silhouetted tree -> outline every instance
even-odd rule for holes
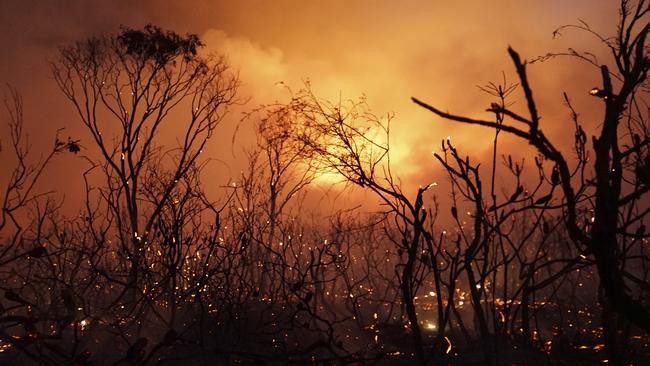
[[[650,330],[650,310],[647,305],[646,257],[644,243],[646,236],[644,222],[648,210],[644,197],[650,188],[644,178],[648,169],[646,162],[650,140],[647,127],[647,116],[644,108],[647,95],[647,73],[650,68],[648,53],[647,36],[650,26],[647,21],[650,5],[644,0],[635,2],[623,0],[620,5],[620,21],[616,34],[609,38],[600,36],[584,24],[575,27],[597,36],[611,52],[613,66],[601,65],[587,54],[569,53],[600,67],[603,87],[590,89],[590,94],[601,99],[605,107],[602,124],[593,133],[593,151],[594,159],[591,163],[587,157],[587,134],[579,124],[577,114],[572,112],[576,133],[576,162],[561,152],[542,131],[538,109],[527,74],[526,64],[512,48],[508,50],[514,64],[527,105],[528,116],[523,116],[502,105],[493,104],[488,110],[502,117],[502,121],[489,121],[450,114],[414,98],[414,102],[444,119],[474,125],[484,126],[516,136],[532,144],[542,156],[554,165],[550,185],[559,187],[562,193],[562,207],[566,229],[577,250],[585,256],[592,257],[596,265],[602,290],[603,325],[610,362],[622,363],[619,335],[619,320],[625,320],[646,331]],[[581,174],[590,163],[587,175]],[[593,212],[592,216],[585,216],[585,212]],[[547,204],[540,199],[537,203],[541,205]],[[545,58],[557,56],[552,54]]]
[[[389,121],[383,121],[371,113],[364,101],[334,104],[318,99],[311,91],[308,87],[292,98],[289,106],[298,117],[296,121],[297,127],[292,138],[302,143],[320,168],[327,171],[341,175],[347,182],[372,191],[388,208],[386,215],[387,222],[392,222],[387,236],[406,258],[404,262],[397,265],[401,295],[401,300],[405,308],[414,343],[416,358],[419,364],[424,365],[427,357],[421,327],[418,319],[415,301],[418,290],[422,283],[423,272],[421,268],[430,264],[421,262],[422,253],[427,253],[424,244],[427,240],[432,241],[433,237],[427,224],[432,212],[426,209],[424,195],[433,184],[418,188],[415,198],[409,199],[402,191],[397,179],[393,177],[390,164],[389,149]]]
[[[157,233],[156,226],[160,227],[159,217],[163,209],[178,199],[175,195],[178,183],[197,165],[199,157],[234,98],[237,82],[221,59],[206,58],[197,54],[201,43],[195,35],[182,36],[148,25],[143,30],[125,29],[116,36],[108,38],[92,38],[61,50],[59,59],[53,63],[54,76],[61,90],[72,103],[101,157],[93,162],[101,171],[107,187],[99,189],[100,202],[110,208],[106,213],[114,229],[110,234],[128,261],[129,278],[124,292],[138,289],[141,271],[149,265],[144,262],[147,245]],[[169,150],[162,150],[159,133],[163,127],[178,135],[177,146]],[[147,189],[154,181],[156,189]]]

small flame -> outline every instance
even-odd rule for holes
[[[451,342],[447,336],[444,337],[444,338],[446,341],[448,345],[447,349],[446,350],[446,354],[449,354],[451,351],[453,347]]]

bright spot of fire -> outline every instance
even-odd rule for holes
[[[447,345],[448,345],[445,353],[448,354],[450,353],[453,347],[452,348],[452,344],[451,342],[447,336],[444,337],[444,338],[447,343]]]

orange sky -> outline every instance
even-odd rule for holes
[[[353,0],[328,1],[270,0],[225,1],[209,0],[183,1],[157,0],[135,1],[99,1],[69,0],[57,1],[5,0],[0,3],[0,38],[4,51],[0,57],[0,82],[15,86],[24,95],[27,124],[35,146],[49,141],[57,127],[67,127],[63,135],[83,136],[71,107],[58,90],[50,74],[48,63],[56,55],[57,47],[102,32],[116,32],[121,24],[138,28],[149,22],[182,33],[189,32],[199,34],[209,50],[225,54],[233,67],[238,70],[243,84],[239,95],[251,98],[245,109],[286,97],[276,82],[283,81],[297,89],[309,78],[317,95],[331,99],[354,98],[364,92],[375,114],[395,113],[392,142],[399,175],[413,185],[443,179],[430,151],[438,149],[440,140],[450,135],[460,149],[478,158],[489,155],[491,131],[443,122],[411,103],[409,97],[414,96],[450,111],[479,116],[491,100],[475,86],[500,80],[502,70],[513,81],[515,76],[505,48],[510,44],[524,57],[530,58],[551,51],[563,51],[570,46],[603,55],[604,48],[584,33],[568,32],[559,40],[552,40],[552,32],[556,27],[582,19],[607,36],[615,30],[617,16],[616,1],[604,0],[389,1]],[[589,112],[597,111],[598,101],[588,96],[588,90],[598,84],[598,70],[573,60],[559,60],[530,66],[529,73],[543,119],[541,128],[553,138],[570,143],[573,137],[567,111],[561,105],[562,91],[568,91],[587,126],[599,122]],[[54,165],[49,184],[69,196],[82,184],[67,178],[82,171],[84,162],[67,160]],[[221,166],[223,179],[236,175],[238,168],[228,144],[215,144],[209,154],[228,163],[228,173]],[[240,117],[237,110],[223,130],[224,141],[230,141],[232,126]],[[515,146],[518,153],[529,155],[531,150],[504,139],[504,149]],[[1,156],[0,165],[6,173],[9,160]],[[237,138],[241,145],[249,144],[246,133]],[[515,95],[516,106],[523,107],[521,95]],[[6,146],[7,133],[3,125],[1,139]]]

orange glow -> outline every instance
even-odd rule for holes
[[[630,126],[624,136],[637,144],[622,154],[592,136],[601,127],[616,124],[630,98],[617,89],[625,78],[598,65],[613,62],[606,41],[616,29],[616,4],[610,0],[417,2],[260,0],[146,0],[114,3],[72,0],[65,2],[0,2],[0,40],[8,51],[0,71],[0,82],[16,86],[25,100],[26,147],[19,146],[23,130],[10,123],[22,108],[9,106],[9,125],[0,116],[0,188],[10,185],[4,202],[16,201],[21,214],[0,206],[0,231],[0,263],[14,282],[0,289],[10,307],[0,313],[26,330],[0,336],[0,354],[67,340],[92,336],[108,329],[126,355],[118,361],[134,364],[173,354],[177,346],[213,344],[210,354],[238,364],[286,353],[287,361],[319,363],[322,356],[362,364],[386,355],[423,364],[473,359],[479,335],[515,348],[524,343],[554,358],[568,350],[604,357],[604,317],[599,319],[599,304],[618,304],[616,284],[642,285],[649,210],[635,201],[650,188],[650,134],[643,119],[644,143]],[[621,269],[618,281],[598,281],[605,267],[623,265],[626,254],[642,264],[641,271]],[[617,231],[612,203],[628,205],[637,217]],[[46,155],[53,139],[57,160],[42,170],[23,165]],[[621,261],[610,262],[619,239],[640,246],[639,252],[621,251]],[[626,186],[617,191],[599,183],[623,177]],[[61,352],[60,358],[82,364],[76,342],[69,357]],[[632,184],[638,192],[608,202],[612,192],[626,192]],[[637,163],[614,164],[615,159],[634,155]],[[36,316],[51,307],[61,319]],[[558,27],[579,21],[584,32]],[[587,163],[595,150],[599,169]],[[146,25],[156,33],[128,30]],[[612,30],[595,38],[590,29]],[[250,337],[252,353],[239,345]],[[34,182],[13,178],[18,177],[35,175]]]
[[[582,19],[596,29],[614,29],[615,2],[603,0],[548,3],[530,0],[496,4],[475,0],[461,3],[447,2],[415,2],[407,5],[393,2],[349,1],[308,2],[285,0],[269,2],[248,1],[222,2],[198,0],[186,5],[167,0],[136,2],[117,6],[109,2],[100,6],[76,2],[43,4],[34,10],[19,1],[3,5],[0,37],[7,49],[21,49],[6,58],[0,71],[0,81],[14,85],[24,94],[27,108],[37,105],[26,117],[39,131],[32,141],[36,147],[58,127],[66,127],[66,133],[81,138],[84,146],[88,140],[50,77],[48,60],[60,46],[101,32],[116,32],[121,25],[137,27],[150,22],[167,29],[198,34],[206,45],[205,52],[223,54],[240,75],[242,100],[249,100],[244,109],[286,98],[286,86],[298,90],[306,79],[310,80],[316,94],[326,99],[343,101],[364,95],[376,115],[395,114],[391,135],[391,161],[396,175],[409,187],[444,178],[429,152],[438,151],[440,140],[452,135],[455,144],[467,154],[484,154],[490,147],[491,131],[454,125],[437,120],[409,100],[410,96],[419,96],[460,114],[482,115],[491,98],[473,86],[500,79],[502,70],[514,80],[506,49],[510,44],[529,59],[576,43],[600,56],[605,50],[593,39],[578,40],[573,33],[553,40],[552,33],[556,27]],[[563,129],[566,112],[560,101],[561,91],[566,91],[585,112],[598,102],[587,94],[599,75],[578,62],[549,62],[531,65],[531,81],[541,102],[544,119],[543,129],[548,136],[570,143]],[[235,111],[206,148],[206,154],[227,164],[231,174],[218,167],[207,175],[222,182],[234,179],[242,163],[241,148],[251,144],[251,134],[242,127],[233,148],[229,143],[240,113]],[[83,183],[64,179],[85,168],[81,161],[58,165],[50,184],[63,193],[76,192]],[[337,181],[335,176],[325,174],[317,180],[327,185]],[[523,144],[522,155],[532,151]],[[521,99],[518,95],[515,106],[522,107]],[[504,147],[514,142],[503,138]],[[569,86],[565,82],[569,76],[573,81]],[[589,120],[588,112],[582,119]]]

